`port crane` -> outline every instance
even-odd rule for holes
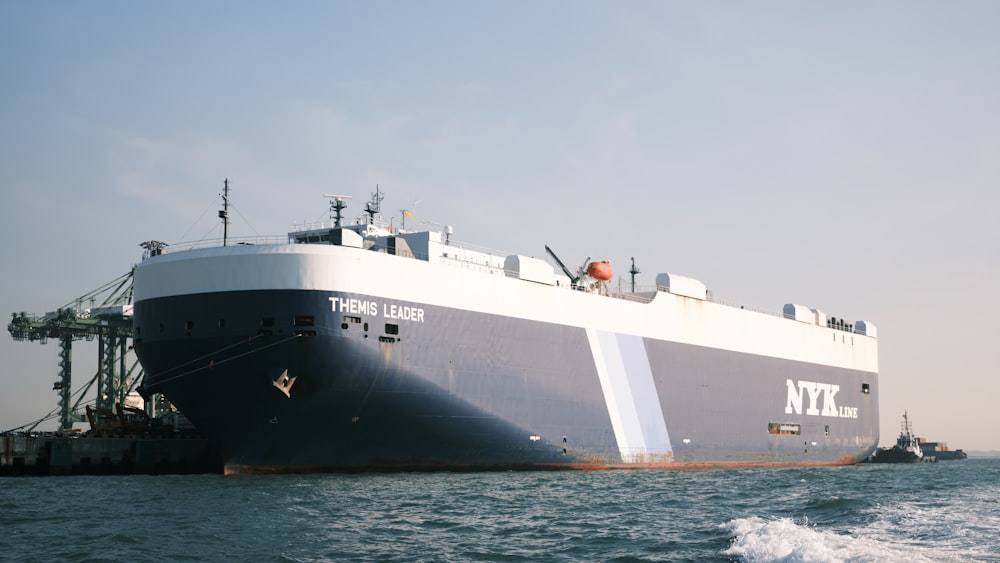
[[[96,384],[97,390],[96,408],[112,410],[116,403],[124,403],[126,395],[142,380],[142,370],[133,353],[130,362],[127,357],[132,350],[127,341],[133,336],[132,311],[133,275],[131,271],[83,295],[52,312],[41,315],[30,315],[24,312],[14,313],[7,329],[15,341],[36,341],[44,344],[51,338],[59,341],[59,374],[52,388],[59,394],[58,406],[49,416],[59,410],[60,430],[71,430],[73,422],[88,420],[79,410],[85,394]],[[93,378],[76,393],[76,401],[71,404],[72,341],[84,339],[90,341],[98,339],[98,369]],[[33,430],[45,417],[34,423],[27,430]]]

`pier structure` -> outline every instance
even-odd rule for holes
[[[82,436],[77,433],[65,434],[55,432],[35,433],[15,432],[0,435],[0,477],[9,476],[160,474],[183,474],[204,473],[221,474],[223,466],[218,449],[205,438],[194,434],[142,436]]]
[[[129,342],[133,335],[132,310],[133,276],[131,271],[45,315],[13,313],[7,329],[14,340],[44,343],[51,339],[59,342],[58,374],[52,389],[58,393],[58,406],[46,416],[0,435],[0,476],[15,475],[221,473],[219,451],[158,394],[145,403],[145,411],[126,405],[126,398],[142,380],[143,372]],[[98,365],[95,375],[84,385],[71,393],[73,341],[97,339]],[[35,431],[39,424],[57,414],[60,422],[58,431]],[[84,433],[73,431],[73,422],[90,421],[91,431]],[[152,241],[143,245],[150,252],[158,251],[163,244]],[[96,399],[84,400],[96,386]]]

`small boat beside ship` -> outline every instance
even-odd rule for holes
[[[912,426],[906,411],[904,411],[900,434],[897,438],[896,444],[888,448],[879,448],[872,454],[871,461],[875,463],[914,463],[933,460],[925,457],[918,439],[912,432]]]

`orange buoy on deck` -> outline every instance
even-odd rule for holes
[[[602,261],[600,262],[590,262],[587,267],[587,275],[597,280],[604,281],[612,280],[613,274],[609,261]]]

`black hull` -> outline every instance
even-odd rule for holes
[[[917,455],[913,452],[901,449],[896,447],[890,448],[881,448],[876,451],[871,458],[871,462],[876,463],[918,463],[924,460],[922,457]]]

